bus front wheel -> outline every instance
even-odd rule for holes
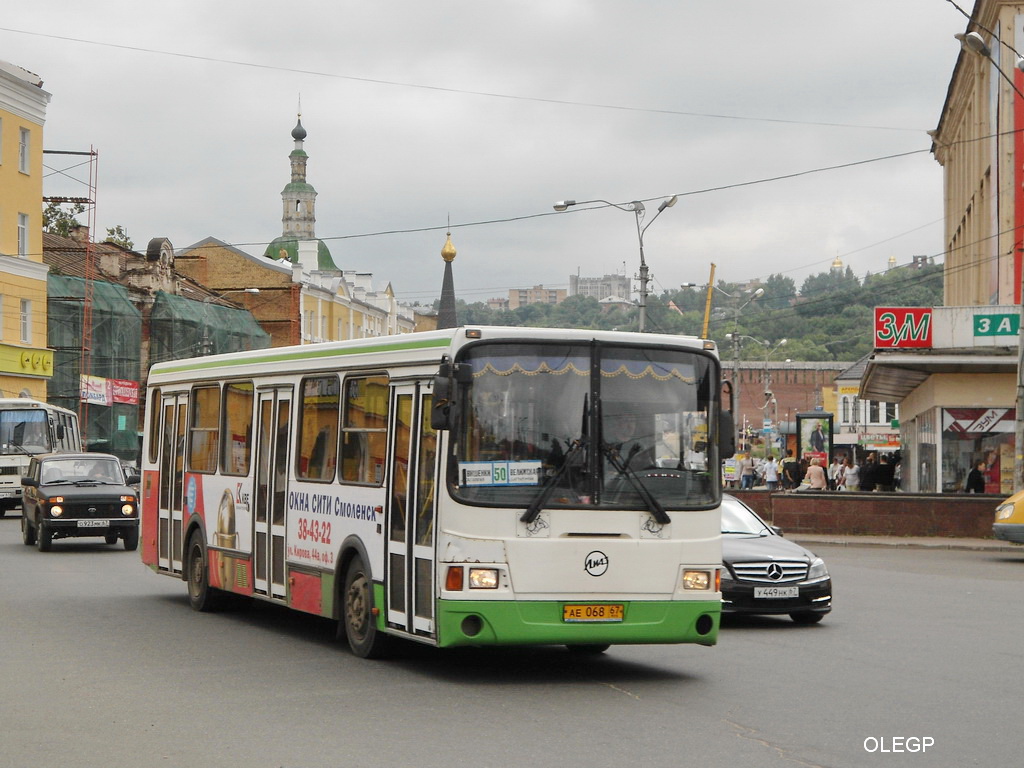
[[[373,608],[372,580],[360,557],[356,555],[349,564],[345,574],[340,621],[353,654],[362,658],[377,658],[384,655],[387,637],[377,630]]]

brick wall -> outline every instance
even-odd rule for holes
[[[917,536],[991,538],[995,508],[1005,497],[1001,495],[879,493],[770,493],[762,491],[729,491],[756,511],[767,521],[782,528],[787,533],[850,535]]]

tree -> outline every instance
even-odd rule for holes
[[[82,225],[75,219],[76,215],[84,212],[85,208],[81,202],[69,204],[69,209],[62,208],[62,204],[55,202],[48,202],[43,211],[43,231],[47,233],[66,237],[70,237],[73,229]]]
[[[123,225],[118,225],[115,227],[108,227],[106,241],[130,250],[134,249],[134,244]]]

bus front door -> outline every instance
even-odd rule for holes
[[[422,384],[403,384],[392,387],[387,523],[388,531],[386,574],[387,620],[389,625],[409,633],[426,637],[434,637],[434,535],[437,433],[430,427],[431,395]]]
[[[290,388],[261,390],[258,397],[256,489],[253,507],[254,559],[254,591],[281,600],[286,597],[285,572],[285,533],[286,529],[285,508],[288,487],[289,429],[292,394]]]
[[[160,428],[161,432],[159,466],[158,515],[157,549],[159,569],[175,573],[182,573],[183,493],[185,434],[188,395],[184,394],[167,394],[162,397]]]

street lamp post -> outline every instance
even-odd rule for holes
[[[1014,482],[1014,492],[1024,491],[1024,270],[1022,270],[1020,290],[1021,304],[1018,334],[1018,353],[1015,409]],[[1001,67],[998,60],[991,49],[978,32],[972,31],[965,34],[954,35],[961,43],[963,49],[989,60],[997,72],[1009,85],[1017,97],[1024,99],[1024,95],[1007,73]],[[1017,57],[1016,68],[1024,72],[1024,58]],[[1014,195],[1024,194],[1021,189],[1015,189]],[[995,139],[998,142],[998,133]]]
[[[733,361],[732,384],[734,407],[738,411],[734,415],[737,426],[737,446],[741,444],[742,433],[741,420],[738,416],[741,408],[740,395],[739,366],[739,359],[741,339],[738,333],[739,316],[743,309],[764,293],[764,288],[757,288],[743,304],[736,307],[734,311],[734,333],[726,333],[726,338],[733,342]],[[711,286],[731,299],[738,300],[743,297],[743,292],[733,295],[715,285]]]
[[[640,226],[647,209],[641,201],[634,201],[623,205],[600,199],[583,201],[567,200],[556,202],[553,207],[556,211],[563,212],[572,206],[596,203],[601,203],[625,211],[634,213],[638,235],[640,264],[638,279],[640,286],[639,319],[639,332],[645,332],[646,325],[647,298],[649,294],[648,285],[650,278],[649,270],[645,259],[643,237],[647,229],[665,209],[674,206],[678,199],[677,194],[661,202],[655,214],[645,226]]]

